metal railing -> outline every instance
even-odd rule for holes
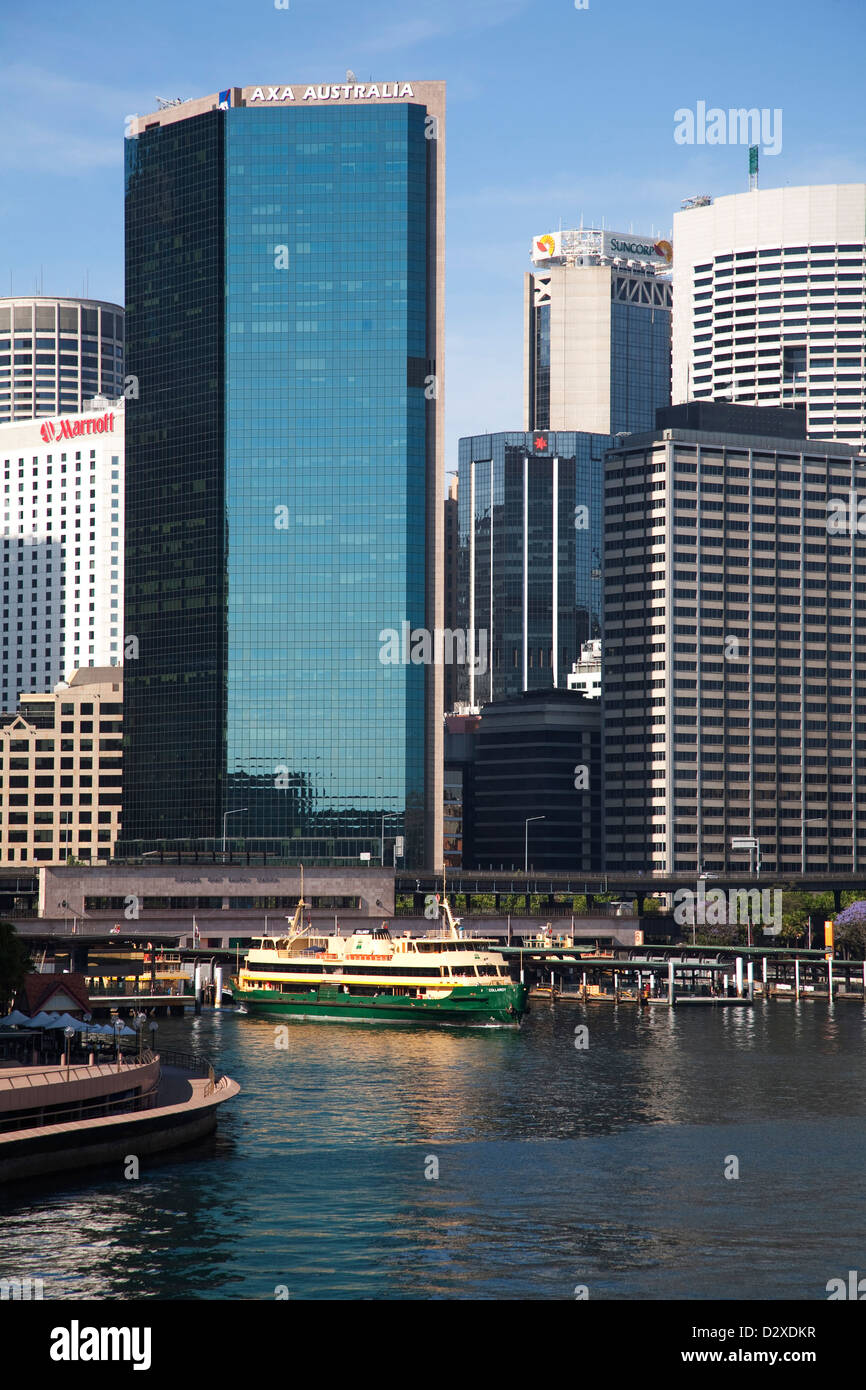
[[[0,1090],[11,1090],[20,1091],[30,1087],[76,1080],[85,1080],[97,1074],[116,1074],[118,1067],[118,1059],[113,1055],[112,1060],[91,1064],[60,1062],[49,1068],[44,1068],[37,1071],[31,1068],[23,1067],[12,1075],[0,1077]],[[128,1067],[145,1065],[156,1060],[155,1053],[145,1050],[140,1057],[134,1053],[120,1053],[120,1065]]]
[[[74,1101],[57,1107],[58,1112],[45,1114],[44,1109],[39,1112],[39,1116],[19,1115],[6,1119],[0,1113],[0,1131],[8,1133],[21,1129],[39,1128],[102,1116],[110,1117],[110,1112],[129,1113],[152,1108],[158,1096],[159,1084],[158,1079],[149,1089],[112,1100],[100,1097],[87,1101]]]
[[[209,1059],[199,1054],[174,1051],[160,1048],[158,1054],[161,1064],[178,1068],[199,1076],[205,1076],[212,1080],[214,1076],[214,1069]]]
[[[193,992],[192,982],[186,979],[182,982],[161,980],[157,977],[151,984],[150,976],[143,975],[133,980],[118,978],[116,986],[88,985],[89,998],[134,998],[139,995],[153,997],[182,998]]]

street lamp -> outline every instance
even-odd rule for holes
[[[124,1025],[122,1020],[119,1015],[114,1022],[114,1029],[116,1037],[117,1061],[117,1071],[119,1072],[121,1068],[121,1050],[120,1041],[121,1035]]]
[[[223,818],[222,854],[226,854],[226,822],[228,817],[233,814],[237,814],[247,810],[248,808],[245,807],[225,812]]]
[[[524,872],[528,874],[528,824],[535,821],[546,819],[546,816],[537,816],[533,817],[525,818],[525,861]]]
[[[70,1071],[71,1039],[73,1038],[75,1030],[68,1025],[64,1030],[64,1035],[66,1039],[66,1059],[67,1075],[66,1080],[69,1081]]]
[[[821,817],[815,818],[801,818],[800,822],[801,826],[801,869],[804,874],[807,872],[807,858],[808,854],[807,837],[804,831],[804,827],[815,824],[826,825],[826,821]]]
[[[760,842],[758,838],[750,834],[749,836],[733,837],[730,842],[730,849],[734,852],[745,850],[749,852],[749,872],[752,873],[752,852],[756,855],[754,872],[759,878],[761,870],[761,855]]]
[[[149,1022],[148,1027],[151,1037],[151,1052],[156,1055],[157,1045],[157,1038],[158,1024],[155,1018]]]

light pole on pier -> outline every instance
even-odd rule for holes
[[[222,852],[224,856],[226,852],[226,840],[227,832],[226,823],[229,816],[233,814],[237,814],[247,810],[249,808],[243,807],[228,811],[223,814]]]
[[[541,815],[541,816],[530,817],[525,819],[525,859],[524,872],[528,874],[528,825],[532,822],[546,819],[546,816]]]

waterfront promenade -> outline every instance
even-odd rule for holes
[[[196,1141],[214,1129],[219,1105],[239,1094],[239,1083],[224,1075],[218,1077],[206,1060],[184,1055],[144,1053],[139,1059],[130,1053],[110,1062],[51,1066],[22,1064],[0,1068],[0,1183],[122,1161],[129,1153],[139,1158]]]

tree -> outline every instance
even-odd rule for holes
[[[30,967],[30,951],[18,935],[16,929],[12,923],[0,921],[0,1003],[3,1013],[8,1012],[16,993],[21,986]]]
[[[782,894],[782,926],[781,939],[787,942],[793,942],[805,936],[811,918],[813,925],[821,923],[833,913],[833,896],[831,892],[812,894],[796,891],[783,887]],[[813,930],[814,944],[820,945],[823,941],[823,926],[817,933]]]
[[[866,901],[858,900],[846,907],[836,915],[834,925],[834,945],[843,947],[859,958],[866,958]]]

